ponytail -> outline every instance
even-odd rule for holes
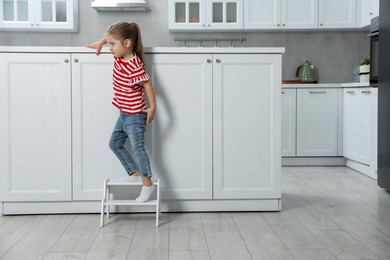
[[[137,37],[136,42],[133,42],[134,46],[134,49],[133,49],[137,56],[144,62],[144,53],[142,40],[141,33],[140,29],[138,24],[134,23],[129,24],[132,25],[135,27],[137,33]]]
[[[135,23],[123,22],[118,22],[109,26],[106,32],[120,38],[120,40],[124,41],[127,39],[131,40],[132,46],[133,46],[133,50],[136,54],[141,60],[143,63],[144,61],[144,54],[141,34],[139,26]]]

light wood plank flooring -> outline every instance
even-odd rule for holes
[[[163,213],[160,228],[155,228],[155,214],[114,214],[103,229],[99,228],[99,214],[4,216],[0,217],[0,259],[6,259],[143,259],[172,259],[176,260],[195,259],[203,260],[210,259],[233,260],[256,259],[295,259],[299,260],[338,259],[390,259],[390,194],[378,187],[375,181],[345,167],[285,167],[282,171],[283,187],[282,212],[169,213]]]

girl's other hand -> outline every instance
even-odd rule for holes
[[[148,109],[143,109],[142,111],[147,113],[147,118],[146,125],[148,125],[153,121],[155,113],[155,109],[151,108],[146,108]]]

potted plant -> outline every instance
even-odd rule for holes
[[[370,61],[369,57],[364,57],[366,58],[362,59],[360,66],[360,73],[369,73],[370,71]]]
[[[366,58],[362,59],[359,69],[360,69],[360,74],[359,72],[360,78],[360,82],[367,82],[369,81],[370,65],[370,61],[369,57],[364,57]]]

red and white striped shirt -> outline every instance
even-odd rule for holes
[[[128,61],[124,61],[121,59],[114,56],[113,81],[114,96],[113,99],[112,104],[116,106],[122,112],[126,114],[137,114],[142,112],[142,109],[146,109],[146,106],[143,87],[140,82],[149,80],[149,76],[146,72],[144,64],[138,56],[134,54],[135,56]]]

